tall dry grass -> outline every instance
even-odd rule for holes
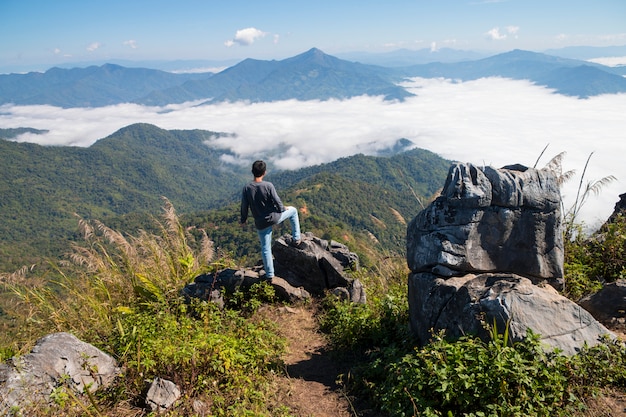
[[[105,344],[117,324],[116,316],[144,308],[169,308],[171,301],[177,298],[182,287],[194,278],[207,270],[214,255],[213,244],[202,230],[199,249],[194,251],[190,245],[193,236],[181,225],[173,205],[165,198],[161,220],[154,218],[158,231],[155,235],[142,230],[135,236],[127,236],[108,227],[98,220],[78,219],[78,226],[85,242],[73,245],[67,259],[54,265],[47,279],[26,280],[24,271],[5,277],[6,284],[21,302],[24,323],[32,331],[22,331],[22,336],[31,338],[53,331],[69,331],[79,337],[97,344]],[[22,341],[26,346],[30,341]]]

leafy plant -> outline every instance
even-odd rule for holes
[[[248,291],[244,291],[238,290],[227,299],[230,308],[236,309],[246,316],[249,316],[253,314],[264,304],[275,302],[277,299],[274,288],[267,282],[262,282],[252,285]]]
[[[588,239],[581,223],[577,221],[582,208],[591,196],[599,194],[603,188],[617,179],[612,175],[596,180],[587,181],[586,174],[593,152],[587,158],[579,182],[575,199],[571,206],[567,208],[561,203],[563,232],[565,256],[564,263],[564,287],[563,294],[576,301],[585,295],[599,290],[605,280],[613,280],[620,276],[624,265],[618,265],[623,257],[624,245],[625,241],[622,237],[623,225],[618,222],[605,226],[605,230],[592,239]],[[551,159],[545,167],[555,172],[560,186],[574,177],[575,171],[563,171],[562,163],[565,153],[563,152]],[[545,147],[535,165],[535,167],[545,151]]]
[[[474,337],[465,337],[453,342],[447,341],[442,334],[435,335],[433,342],[422,348],[401,356],[388,363],[380,362],[375,371],[386,376],[380,385],[373,385],[374,392],[383,409],[396,416],[414,415],[415,407],[422,415],[433,416],[458,415],[477,416],[525,416],[566,415],[576,403],[568,396],[567,381],[561,370],[564,365],[565,357],[544,352],[541,348],[537,337],[531,337],[513,346],[508,343],[506,335],[493,332],[491,341],[486,342]]]
[[[353,273],[354,277],[360,279],[364,284],[367,294],[368,304],[357,304],[329,295],[324,301],[324,312],[319,320],[322,330],[329,334],[331,344],[337,351],[358,351],[383,344],[388,344],[405,341],[408,336],[408,304],[405,281],[407,272],[406,263],[400,258],[387,257],[380,260],[372,270],[363,269]]]
[[[565,242],[565,295],[572,299],[577,300],[583,296],[600,290],[605,282],[612,282],[626,277],[626,217],[622,214],[618,214],[591,236],[586,237],[581,233],[577,233],[573,239]]]
[[[604,280],[608,282],[612,282],[618,279],[626,278],[626,217],[622,212],[603,225],[601,229],[585,242],[589,255],[589,262],[592,270],[591,274],[598,279]]]

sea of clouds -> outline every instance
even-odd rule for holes
[[[64,109],[50,106],[0,106],[0,128],[28,127],[49,130],[45,135],[24,134],[15,140],[45,145],[87,146],[134,122],[150,123],[165,129],[203,129],[235,135],[208,139],[208,145],[230,150],[237,156],[226,162],[248,164],[256,158],[266,158],[273,169],[293,169],[322,163],[359,153],[374,154],[392,145],[400,138],[408,138],[418,147],[430,150],[447,159],[497,167],[514,163],[542,167],[558,154],[565,151],[564,170],[576,170],[578,175],[566,183],[562,191],[566,208],[573,204],[585,161],[593,153],[584,181],[594,181],[610,175],[618,178],[586,203],[580,218],[592,229],[608,218],[624,189],[626,170],[626,94],[606,95],[583,99],[563,96],[529,82],[495,78],[488,78],[467,82],[456,82],[440,79],[415,79],[404,85],[417,96],[402,102],[386,102],[380,98],[363,96],[346,100],[312,101],[301,102],[293,100],[269,103],[227,103],[200,106],[199,102],[157,107],[124,104],[99,108]],[[538,158],[547,145],[547,149],[537,164]]]

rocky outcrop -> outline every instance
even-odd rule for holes
[[[581,307],[557,293],[563,283],[563,248],[559,190],[555,174],[547,169],[540,170],[514,165],[498,169],[467,164],[456,164],[451,167],[441,195],[412,220],[407,229],[407,261],[411,271],[409,278],[409,311],[411,328],[421,344],[430,341],[432,331],[443,330],[452,337],[473,333],[488,338],[485,326],[495,323],[501,331],[507,326],[512,340],[522,340],[530,328],[543,342],[568,354],[574,353],[585,343],[592,345],[598,342],[601,336],[611,333]]]
[[[349,292],[353,285],[354,281],[346,275],[345,270],[350,269],[359,269],[359,260],[357,255],[349,251],[348,247],[338,242],[321,239],[310,233],[302,235],[301,245],[295,246],[289,234],[281,237],[274,242],[272,249],[276,274],[295,287],[302,287],[315,296],[322,296],[326,290],[338,288],[347,288]],[[358,299],[353,301],[364,302],[364,294],[358,294]]]
[[[31,411],[41,404],[48,404],[53,391],[61,389],[71,390],[79,397],[87,390],[92,392],[100,388],[109,386],[120,372],[115,359],[91,345],[81,341],[69,333],[53,333],[38,340],[31,353],[21,356],[15,357],[10,361],[0,365],[0,415],[37,415]]]
[[[528,279],[515,274],[501,273],[472,274],[445,279],[437,277],[430,273],[412,274],[409,283],[409,298],[411,305],[411,325],[419,340],[426,341],[431,337],[431,329],[446,329],[448,337],[457,338],[465,334],[476,334],[486,339],[490,337],[485,325],[494,326],[502,331],[508,327],[510,341],[522,341],[527,335],[528,329],[541,336],[541,341],[550,347],[559,349],[568,355],[574,354],[586,342],[591,345],[598,342],[599,337],[610,332],[589,313],[578,305],[560,294],[550,285],[536,286]]]
[[[626,215],[626,193],[619,195],[620,201],[616,202],[613,213],[611,215],[607,221],[607,223],[611,223],[615,222],[618,217]]]
[[[277,296],[289,302],[308,299],[312,296],[322,296],[329,290],[356,303],[366,303],[365,289],[359,280],[348,277],[345,270],[358,268],[359,264],[358,256],[350,251],[346,246],[337,242],[321,239],[310,233],[304,233],[300,244],[296,246],[289,235],[282,236],[275,241],[272,249],[274,257],[275,277],[268,281],[275,289]],[[228,269],[196,277],[194,281],[183,289],[183,294],[188,297],[207,299],[220,303],[222,293],[232,293],[238,290],[246,291],[254,284],[265,280],[261,266],[252,268]]]
[[[598,320],[604,323],[608,323],[617,320],[624,320],[626,317],[626,280],[621,279],[614,282],[605,284],[601,290],[594,294],[583,297],[579,302],[580,306],[588,311]]]
[[[527,277],[536,283],[547,281],[558,289],[562,286],[563,270],[563,243],[560,225],[560,195],[556,177],[552,171],[531,169],[517,165],[496,169],[489,167],[480,168],[470,164],[457,164],[451,167],[441,195],[410,222],[407,231],[407,257],[409,268],[415,272],[430,272],[442,276],[462,275],[466,273],[505,272],[513,273]]]

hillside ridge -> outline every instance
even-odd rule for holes
[[[83,218],[96,219],[134,230],[149,227],[151,216],[160,213],[163,197],[168,198],[179,212],[197,219],[195,225],[217,222],[218,227],[208,228],[225,247],[234,247],[243,255],[252,245],[254,236],[239,236],[231,226],[236,225],[237,204],[243,184],[250,180],[249,166],[225,163],[222,159],[229,152],[207,145],[207,140],[227,133],[198,130],[165,130],[150,124],[137,123],[123,128],[85,148],[77,147],[54,147],[0,140],[0,190],[6,197],[0,203],[0,270],[10,271],[45,257],[56,257],[62,254],[70,241],[76,239],[77,222],[74,213]],[[413,148],[406,152],[385,156],[356,155],[331,163],[294,171],[273,171],[267,178],[276,183],[282,195],[310,208],[314,214],[310,219],[338,231],[340,227],[330,218],[343,219],[343,228],[349,229],[363,222],[354,218],[369,218],[370,214],[380,210],[373,206],[375,200],[409,216],[415,209],[411,189],[427,199],[443,181],[449,162],[430,152]],[[316,188],[305,182],[321,172],[329,175],[316,181],[327,186]],[[364,202],[360,189],[376,196],[386,196],[387,200],[372,198]],[[384,242],[391,243],[390,233],[381,229]],[[350,213],[350,207],[363,206],[362,213]],[[0,131],[0,137],[7,138],[16,132]],[[320,192],[325,193],[328,202],[318,196]],[[215,209],[214,214],[195,215]],[[381,217],[390,215],[385,207]],[[363,176],[363,168],[369,171],[368,177]]]

